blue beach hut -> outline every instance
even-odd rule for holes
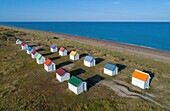
[[[84,59],[84,65],[88,67],[96,66],[95,65],[95,59],[94,58],[90,56],[86,56]]]
[[[106,64],[105,62],[104,69],[104,73],[110,76],[113,76],[118,74],[118,67],[115,65],[107,62]]]
[[[58,50],[58,49],[55,45],[51,45],[50,48],[51,52],[57,52]]]
[[[32,50],[33,51],[32,47],[28,47],[27,50],[27,54],[31,54]]]

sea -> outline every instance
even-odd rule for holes
[[[93,38],[101,40],[105,40],[115,42],[134,45],[144,47],[162,50],[170,52],[170,22],[0,22],[0,25],[12,26],[17,27],[31,29],[36,30],[40,30],[50,32],[55,32],[59,33],[75,35],[84,37],[89,38]]]

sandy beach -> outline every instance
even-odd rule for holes
[[[61,37],[67,39],[80,42],[83,43],[95,46],[100,47],[107,49],[114,50],[121,52],[132,54],[133,54],[146,57],[153,58],[153,59],[162,61],[166,62],[170,62],[170,52],[168,52],[160,50],[148,48],[132,45],[125,44],[114,42],[113,42],[102,40],[95,39],[82,37],[78,36],[76,36],[65,34],[53,33],[55,37],[56,36]]]

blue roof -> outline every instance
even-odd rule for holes
[[[114,71],[115,70],[117,66],[113,64],[107,62],[106,64],[105,62],[104,68],[106,68],[106,69]]]
[[[86,56],[84,60],[90,62],[91,62],[95,59],[94,58],[90,56]]]
[[[20,39],[15,40],[18,41],[20,41]]]
[[[30,47],[28,47],[27,50],[30,51],[33,49]]]
[[[49,47],[55,49],[57,47],[55,45],[51,45],[51,47]]]

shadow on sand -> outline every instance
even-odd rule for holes
[[[37,44],[31,44],[33,45],[28,45],[33,48],[34,47],[40,46]]]
[[[54,60],[62,58],[59,56],[55,57],[48,58],[51,60]]]
[[[72,76],[77,76],[86,72],[84,69],[80,68],[77,69],[70,72],[71,77]]]
[[[52,52],[48,53],[42,54],[42,56],[46,56],[54,54],[55,53]]]
[[[36,50],[38,52],[45,51],[45,49],[41,48],[40,48]]]
[[[80,58],[80,59],[88,55],[87,53],[84,53],[79,56]]]
[[[87,85],[87,89],[89,89],[95,85],[96,84],[105,79],[104,78],[104,77],[101,76],[97,74],[93,76],[87,79],[86,78]]]
[[[74,48],[74,46],[66,46],[69,48]],[[74,49],[74,51],[75,51],[75,50]]]
[[[148,73],[150,76],[151,77],[149,85],[150,85],[152,80],[154,77],[154,73],[153,73],[149,71],[143,70],[143,72]]]
[[[100,58],[95,58],[96,62],[96,64],[98,64],[105,60],[106,59]]]
[[[54,36],[53,39],[61,39],[57,36]]]
[[[59,68],[73,63],[74,62],[68,61],[61,63],[57,65],[56,64],[56,68]]]
[[[125,69],[126,67],[126,66],[121,64],[117,64],[115,65],[119,68],[118,69],[119,72]]]

